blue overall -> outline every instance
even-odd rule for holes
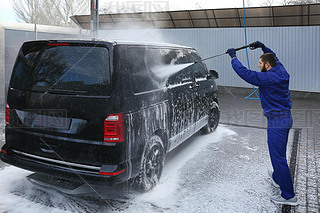
[[[261,104],[268,122],[267,132],[268,136],[268,147],[272,165],[274,170],[273,177],[274,181],[280,186],[281,192],[281,196],[286,199],[291,198],[295,196],[293,186],[292,180],[286,157],[286,149],[289,131],[291,129],[293,120],[292,119],[291,111],[290,111],[292,104],[290,100],[289,81],[289,75],[282,64],[277,57],[277,65],[266,72],[258,72],[249,70],[241,64],[241,63],[237,58],[233,58],[231,63],[233,68],[242,79],[249,83],[259,87],[259,89]],[[266,47],[263,49],[264,53],[269,52],[275,54],[271,49]]]

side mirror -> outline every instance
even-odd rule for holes
[[[219,77],[219,76],[218,72],[214,70],[210,70],[209,72],[209,76],[208,74],[207,79],[218,79]]]

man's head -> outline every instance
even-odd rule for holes
[[[259,65],[258,65],[261,71],[261,72],[265,72],[272,68],[273,66],[274,68],[277,64],[276,57],[271,53],[264,53],[264,54],[260,56]]]

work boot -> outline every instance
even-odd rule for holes
[[[274,203],[286,205],[295,206],[299,205],[299,203],[297,197],[295,196],[289,199],[286,199],[284,198],[280,195],[276,195],[271,197],[271,201],[275,202]]]
[[[280,188],[280,186],[274,181],[273,176],[273,171],[272,170],[268,170],[268,174],[272,181],[273,186],[277,188]]]

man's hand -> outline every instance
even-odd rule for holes
[[[236,52],[234,48],[229,48],[227,51],[227,52],[230,56],[232,58],[236,57]]]
[[[265,46],[262,42],[258,41],[254,42],[250,44],[249,43],[249,48],[252,50],[258,48],[264,49],[265,47]]]

